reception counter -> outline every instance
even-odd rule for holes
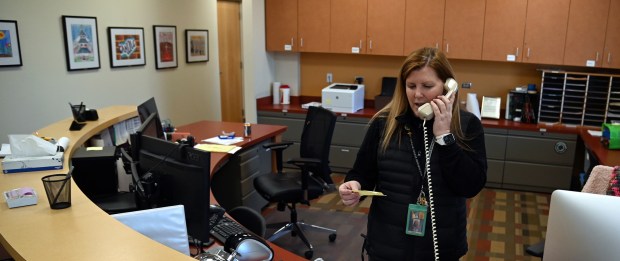
[[[22,187],[33,187],[38,195],[38,204],[30,206],[9,209],[5,199],[0,199],[0,243],[15,260],[154,260],[195,260],[146,237],[119,222],[98,207],[85,196],[74,182],[71,183],[72,207],[60,210],[53,210],[49,207],[41,179],[44,175],[68,173],[71,157],[78,148],[93,136],[117,123],[137,116],[136,106],[112,106],[98,110],[99,119],[88,123],[79,131],[68,131],[72,118],[59,121],[37,131],[39,135],[56,138],[67,137],[72,141],[66,151],[62,170],[0,174],[0,192]],[[272,244],[276,256],[275,260],[305,260]],[[254,140],[274,138],[287,129],[281,125],[262,134],[266,135]],[[211,168],[216,168],[225,162],[226,155],[213,152]]]

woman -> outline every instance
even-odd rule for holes
[[[344,205],[350,206],[359,203],[360,195],[356,190],[374,190],[384,193],[386,197],[374,197],[369,211],[365,247],[371,261],[388,260],[457,260],[467,252],[466,225],[466,199],[476,196],[485,185],[487,167],[483,128],[479,119],[470,113],[459,109],[457,92],[446,98],[444,84],[449,78],[455,78],[452,68],[444,54],[433,48],[422,48],[409,55],[401,67],[398,84],[391,102],[373,117],[352,170],[347,175],[345,181],[338,189]],[[425,233],[407,233],[408,222],[411,211],[425,212]],[[435,118],[425,121],[417,108],[430,101]],[[430,150],[430,163],[425,159]],[[438,251],[433,250],[435,244]]]

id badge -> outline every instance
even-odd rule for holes
[[[427,206],[419,204],[409,204],[408,211],[406,231],[406,234],[410,235],[419,236],[424,236],[427,214]]]

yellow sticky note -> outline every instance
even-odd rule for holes
[[[381,192],[365,190],[354,190],[352,191],[361,195],[359,196],[387,196]]]

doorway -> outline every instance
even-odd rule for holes
[[[233,122],[245,122],[243,99],[242,72],[243,69],[241,57],[241,0],[217,0],[219,60],[220,73],[221,113],[222,121]]]

